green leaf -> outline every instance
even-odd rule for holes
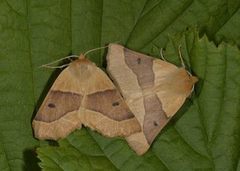
[[[78,131],[69,136],[65,139],[59,141],[59,147],[51,147],[39,148],[38,151],[39,156],[42,161],[40,166],[46,170],[67,170],[76,171],[80,169],[83,170],[116,170],[116,168],[111,162],[105,155],[96,142],[92,140],[89,134],[83,129],[82,131]],[[80,137],[81,141],[78,141]]]
[[[80,136],[76,133],[71,135],[65,140],[70,142],[73,138],[75,143],[64,144],[60,142],[60,147],[56,148],[42,147],[39,155],[44,165],[49,166],[53,164],[52,160],[56,159],[55,155],[48,155],[46,163],[45,154],[49,154],[53,151],[56,153],[63,148],[76,148],[79,152],[76,158],[81,158],[82,152],[88,156],[94,155],[96,150],[100,152],[108,161],[118,169],[123,170],[214,170],[236,170],[238,165],[240,150],[240,123],[239,111],[240,89],[239,85],[240,81],[240,70],[238,66],[240,63],[240,55],[239,50],[235,47],[224,43],[216,47],[213,43],[209,42],[206,36],[199,40],[198,34],[195,30],[191,30],[170,39],[166,49],[165,58],[180,66],[180,61],[178,55],[178,46],[182,45],[182,54],[192,72],[198,76],[199,81],[196,87],[196,93],[193,94],[192,98],[188,100],[179,112],[157,138],[149,151],[142,157],[136,155],[128,146],[124,140],[105,138],[98,134],[88,130],[89,134],[85,134],[85,136]],[[57,166],[63,168],[62,165],[72,164],[67,160],[55,162]],[[90,139],[93,143],[84,143]],[[86,154],[81,150],[86,149]],[[64,153],[63,157],[69,153]],[[69,171],[74,169],[65,169]]]
[[[239,85],[240,81],[239,69],[240,57],[239,49],[237,47],[224,43],[216,47],[213,43],[209,42],[206,36],[200,39],[195,32],[187,32],[184,36],[170,41],[167,47],[170,51],[166,56],[176,61],[176,55],[173,53],[177,51],[178,44],[182,44],[183,55],[192,71],[200,79],[195,89],[196,91],[190,103],[185,105],[174,120],[174,126],[166,130],[158,140],[153,146],[153,152],[164,161],[169,163],[169,170],[176,170],[180,167],[182,168],[177,170],[211,169],[212,170],[236,170],[238,165],[240,150],[239,144],[240,136],[240,110],[239,106],[240,94],[240,89]],[[165,155],[169,153],[171,155]]]
[[[42,161],[40,166],[47,170],[58,167],[74,169],[101,169],[142,170],[240,170],[239,143],[240,138],[239,85],[239,51],[236,47],[223,43],[216,48],[214,44],[218,44],[222,41],[234,43],[240,46],[240,9],[240,1],[236,0],[119,0],[73,0],[69,1],[59,0],[44,1],[26,0],[0,0],[0,7],[0,113],[0,170],[38,170],[35,147],[43,146],[37,150]],[[187,65],[200,79],[196,87],[196,93],[183,107],[158,137],[147,154],[142,157],[137,157],[129,148],[125,141],[121,139],[109,139],[89,130],[78,131],[59,143],[59,147],[52,147],[33,138],[31,126],[31,119],[35,114],[47,92],[60,71],[38,68],[42,65],[48,63],[72,53],[78,54],[94,48],[106,45],[111,42],[118,42],[135,50],[157,56],[161,47],[167,47],[165,54],[166,59],[176,64],[180,65],[177,53],[178,45],[182,44],[182,52]],[[89,54],[89,58],[100,66],[104,66],[106,51],[98,51]],[[201,36],[206,35],[200,40],[196,32],[180,33],[192,26],[197,26]],[[89,143],[94,147],[89,149]],[[172,35],[179,33],[177,37]],[[74,139],[74,145],[70,144]]]

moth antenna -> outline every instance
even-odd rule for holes
[[[67,56],[60,59],[54,61],[47,64],[45,64],[39,67],[53,68],[60,68],[56,66],[50,66],[65,59],[67,59],[71,60],[71,58],[74,58],[72,57],[77,58],[80,56],[74,55],[69,55],[71,56]],[[61,65],[64,66],[66,65]]]
[[[69,55],[71,56],[67,56],[54,61],[47,64],[43,64],[46,65],[51,65],[61,61],[65,59],[70,59],[74,57],[76,58],[80,57],[77,55]]]
[[[153,44],[153,46],[157,49],[158,49],[161,59],[164,61],[166,61],[166,59],[164,57],[163,52],[163,48],[160,48],[159,50],[159,47],[157,45]]]
[[[191,90],[191,95],[192,93],[193,92],[195,88],[195,84],[193,84],[193,86]]]
[[[194,83],[193,86],[191,90],[191,93],[194,91],[195,85]],[[192,74],[188,71],[187,72],[192,78]]]
[[[55,66],[45,65],[39,66],[41,67],[53,69],[59,68],[57,69],[60,69],[65,67],[70,65],[69,64],[65,64],[60,66]]]
[[[108,45],[106,46],[104,46],[92,49],[84,53],[84,57],[85,56],[90,53],[97,50],[103,49],[108,47]]]
[[[182,67],[185,68],[185,66],[182,55],[181,50],[181,45],[179,45],[178,48],[179,57],[181,61]]]
[[[162,59],[162,60],[166,61],[166,59],[164,57],[163,52],[163,48],[161,48],[160,51],[160,55]]]

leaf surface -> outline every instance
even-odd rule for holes
[[[240,78],[239,74],[240,54],[237,48],[222,41],[240,46],[240,9],[240,2],[236,0],[126,0],[119,1],[115,0],[73,0],[69,1],[59,0],[46,1],[22,0],[1,0],[0,5],[0,112],[0,170],[38,170],[35,148],[41,146],[37,151],[41,162],[40,166],[46,170],[72,170],[81,168],[87,170],[137,170],[239,170],[240,166],[239,148],[240,134],[240,114],[239,110],[240,94]],[[194,75],[200,78],[193,95],[156,139],[148,153],[141,157],[137,156],[122,139],[108,139],[88,129],[77,131],[65,139],[60,141],[57,147],[50,146],[45,142],[40,142],[33,138],[31,126],[31,121],[60,70],[54,71],[38,67],[70,54],[79,54],[91,49],[105,45],[111,42],[117,42],[137,51],[159,57],[159,51],[160,47],[166,47],[165,59],[180,66],[178,55],[178,45],[182,44],[182,51],[186,64]],[[90,53],[88,57],[102,68],[106,65],[105,58],[106,50]],[[190,27],[196,27],[203,37],[199,39],[198,33],[194,31],[182,32]],[[218,47],[214,45],[221,43]]]

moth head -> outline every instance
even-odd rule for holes
[[[194,76],[191,75],[188,71],[183,68],[179,68],[177,69],[166,76],[163,82],[160,82],[160,84],[157,88],[157,90],[162,90],[171,94],[172,93],[176,95],[177,94],[187,97],[191,94],[194,89],[194,85],[198,80],[198,78]]]
[[[70,72],[79,79],[83,79],[82,80],[89,78],[92,74],[94,67],[95,69],[95,64],[86,58],[85,57],[82,53],[79,58],[70,63],[69,68]]]
[[[192,75],[190,72],[183,68],[179,68],[176,73],[175,78],[179,80],[178,82],[179,83],[175,85],[177,86],[176,90],[180,93],[186,94],[187,97],[191,94],[194,89],[194,87],[195,83],[199,80],[198,79],[197,77]]]

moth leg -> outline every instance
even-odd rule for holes
[[[185,68],[184,60],[183,59],[181,51],[181,45],[178,46],[178,51],[179,57],[181,61],[182,67]]]

